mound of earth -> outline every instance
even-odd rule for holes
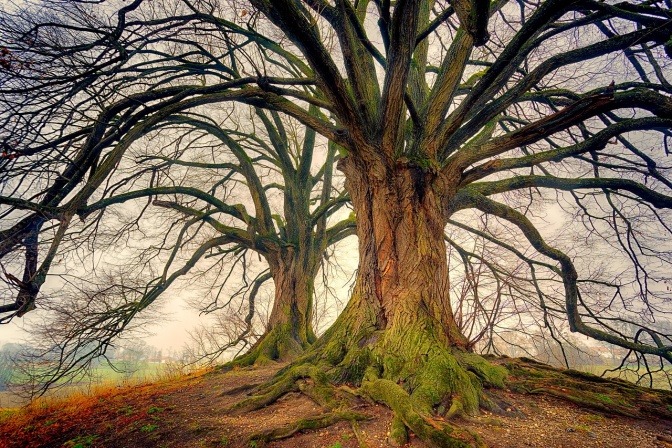
[[[271,378],[281,365],[275,364],[262,367],[237,369],[224,373],[210,372],[139,386],[109,390],[87,397],[77,397],[45,405],[38,404],[14,413],[5,412],[0,423],[0,447],[68,447],[75,448],[98,447],[121,448],[144,447],[225,447],[328,448],[389,447],[388,435],[393,413],[384,406],[362,399],[356,402],[351,414],[328,412],[300,392],[290,393],[268,407],[238,415],[229,411],[231,406],[247,397],[256,386]],[[506,410],[499,414],[483,412],[479,416],[458,419],[454,423],[474,433],[488,447],[512,448],[545,447],[672,448],[672,392],[646,390],[621,381],[606,380],[577,372],[557,370],[531,361],[506,359],[497,361],[506,365],[511,373],[506,389],[489,389],[489,397]],[[407,447],[427,447],[422,441],[412,437]],[[361,414],[367,418],[362,421],[352,417]]]

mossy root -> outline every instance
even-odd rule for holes
[[[507,360],[506,366],[512,373],[507,386],[513,390],[525,393],[549,395],[569,401],[583,407],[593,409],[606,414],[621,415],[634,418],[647,418],[651,417],[672,419],[672,391],[645,388],[617,379],[602,378],[588,373],[559,369],[534,361],[523,358]]]
[[[480,447],[485,446],[471,434],[449,424],[437,421],[422,415],[414,409],[413,402],[410,395],[400,386],[391,380],[380,379],[366,381],[361,385],[365,392],[375,400],[389,406],[394,412],[396,417],[420,438],[439,448],[459,448]]]
[[[242,367],[266,365],[275,361],[280,362],[284,362],[291,361],[299,357],[309,347],[308,343],[302,343],[294,338],[289,330],[284,326],[279,326],[262,336],[252,347],[248,352],[221,366],[218,370],[224,371],[228,371],[236,367]]]
[[[322,405],[328,405],[332,399],[333,387],[329,385],[325,374],[320,369],[313,365],[309,364],[302,364],[283,370],[273,379],[268,383],[261,385],[252,396],[235,404],[229,408],[229,412],[236,414],[240,414],[256,410],[269,405],[276,401],[284,395],[290,392],[301,391],[301,386],[298,381],[305,378],[311,378],[314,384],[309,388],[304,388],[304,390],[310,389],[306,394]]]
[[[408,442],[409,436],[406,425],[403,420],[396,412],[393,418],[391,424],[389,439],[390,443],[396,446],[400,446],[404,445]]]
[[[233,389],[226,390],[220,393],[219,396],[227,396],[236,395],[240,393],[246,392],[259,387],[262,383],[249,383],[251,384],[246,384],[232,388]]]
[[[312,417],[301,419],[279,428],[265,430],[255,434],[250,437],[250,442],[257,442],[257,445],[272,441],[290,437],[300,431],[307,430],[325,428],[341,421],[348,421],[353,422],[362,421],[368,419],[367,415],[350,411],[338,411],[336,412],[331,412]]]

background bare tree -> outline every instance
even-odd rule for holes
[[[181,103],[195,78],[202,85],[197,67],[186,64],[182,73],[165,81],[173,86],[151,85],[160,70],[171,75],[175,66],[159,68],[146,62],[144,53],[156,52],[168,61],[180,60],[177,50],[200,38],[202,52],[221,50],[208,42],[203,31],[190,32],[195,40],[186,40],[185,29],[173,23],[166,29],[150,13],[141,13],[133,20],[125,21],[125,14],[140,4],[120,10],[114,30],[134,33],[137,40],[104,40],[69,46],[46,39],[56,61],[72,57],[91,72],[102,71],[97,79],[88,72],[86,83],[96,89],[89,96],[65,88],[54,105],[44,101],[45,121],[55,127],[81,126],[81,130],[32,149],[27,139],[2,160],[7,164],[5,188],[17,187],[1,199],[5,208],[7,267],[16,268],[24,264],[24,281],[5,270],[7,285],[16,291],[13,301],[4,305],[6,321],[31,309],[55,260],[71,254],[89,260],[113,246],[131,259],[114,279],[107,276],[94,292],[77,284],[46,306],[73,320],[59,332],[48,326],[38,332],[53,344],[58,333],[62,361],[50,379],[42,374],[45,388],[60,380],[65,374],[79,372],[96,356],[104,355],[111,342],[172,283],[190,271],[202,257],[218,260],[206,270],[217,271],[212,286],[213,293],[200,302],[205,313],[230,305],[246,309],[243,329],[205,355],[214,357],[230,347],[247,348],[259,335],[252,330],[256,295],[263,283],[273,278],[277,295],[264,333],[247,357],[237,362],[247,364],[263,359],[286,359],[296,355],[315,339],[311,321],[314,283],[326,247],[355,232],[352,216],[330,227],[326,223],[348,199],[332,182],[336,148],[320,142],[313,130],[259,109],[215,113],[199,110],[199,101]],[[46,51],[34,42],[27,44],[19,37],[46,29],[59,36],[72,28],[70,20],[80,20],[78,27],[103,27],[104,23],[94,22],[85,3],[61,19],[41,25],[42,17],[24,13],[6,17],[5,33],[12,33],[16,48],[8,49],[7,58],[34,59],[34,54]],[[23,115],[33,117],[32,104],[52,92],[52,79],[34,75],[35,65],[10,67],[2,94],[17,101],[18,114],[5,110],[8,123]],[[106,71],[97,66],[111,46],[133,60],[129,68]],[[122,247],[138,234],[159,238],[132,255]],[[269,267],[248,278],[249,251],[257,252]],[[223,285],[234,273],[243,277],[238,290],[229,297],[222,297]],[[159,31],[141,39],[136,31],[150,23],[159,23]],[[93,144],[99,154],[87,163],[67,152],[89,153]],[[144,284],[125,288],[124,276],[144,277]],[[42,151],[56,154],[53,167],[40,156]],[[63,79],[63,85],[77,84],[80,74]],[[12,85],[21,82],[32,84],[26,92]],[[50,137],[38,132],[29,135],[34,141]],[[34,167],[55,172],[50,178]],[[45,185],[43,190],[32,181],[33,176]],[[166,100],[155,105],[147,104],[156,98]],[[153,111],[161,111],[151,119],[144,118]],[[51,117],[65,115],[63,123]],[[233,68],[224,73],[239,76]],[[16,258],[26,252],[23,264]],[[118,304],[110,298],[118,294]],[[21,171],[32,173],[20,178]],[[49,191],[59,192],[51,199]],[[120,212],[117,204],[126,204]]]

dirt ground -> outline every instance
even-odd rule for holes
[[[29,417],[9,416],[0,425],[0,448],[65,447],[75,448],[102,447],[114,448],[179,447],[262,447],[261,443],[249,443],[250,436],[261,431],[290,425],[300,419],[324,414],[325,410],[302,394],[294,393],[287,395],[271,406],[241,415],[231,415],[226,408],[246,397],[252,387],[270,378],[280,366],[273,365],[260,368],[235,370],[230,372],[195,375],[153,385],[146,385],[113,391],[71,404],[52,405],[32,411]],[[491,448],[561,448],[599,447],[612,448],[672,448],[672,421],[650,416],[644,419],[609,415],[579,407],[560,398],[543,395],[523,394],[506,389],[490,391],[496,399],[509,405],[503,415],[487,413],[454,423],[475,433]],[[269,443],[265,446],[277,448],[372,448],[393,446],[386,441],[393,413],[387,408],[361,399],[355,411],[365,414],[369,419],[358,423],[341,422],[326,428],[299,432],[286,439]],[[426,447],[422,441],[412,437],[406,447]]]

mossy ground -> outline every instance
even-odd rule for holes
[[[352,394],[386,405],[393,411],[394,417],[389,439],[394,444],[401,445],[408,442],[410,433],[433,446],[452,447],[482,446],[477,436],[461,430],[446,419],[478,414],[481,405],[491,408],[498,406],[484,394],[484,387],[503,387],[507,373],[506,368],[491,363],[479,356],[456,347],[448,348],[433,337],[427,327],[406,326],[403,331],[367,331],[367,327],[360,327],[361,332],[353,331],[348,324],[335,328],[345,328],[343,334],[329,334],[319,343],[285,370],[278,373],[274,379],[255,390],[252,396],[233,406],[231,411],[242,412],[256,410],[269,405],[287,393],[301,391],[330,412],[344,412],[350,410]],[[349,392],[344,392],[342,385],[349,386]],[[301,387],[302,382],[310,385]]]

